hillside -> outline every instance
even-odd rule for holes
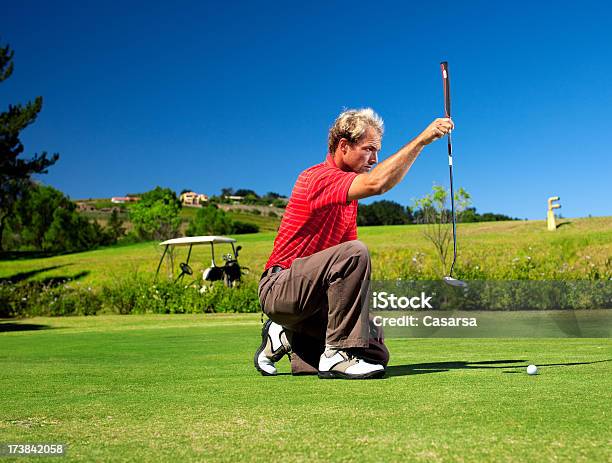
[[[455,275],[468,279],[612,279],[612,217],[570,219],[555,232],[547,232],[545,221],[522,221],[463,224],[458,225],[459,253]],[[52,277],[77,277],[82,284],[97,286],[134,272],[154,273],[163,249],[156,243],[148,242],[126,246],[118,246],[86,252],[38,259],[22,259],[0,262],[0,278],[27,278],[44,279]],[[443,273],[431,243],[423,235],[425,225],[404,225],[399,226],[364,227],[359,229],[359,238],[367,244],[372,256],[373,279],[437,278]],[[243,249],[240,255],[241,264],[251,269],[251,275],[246,278],[257,279],[272,249],[275,232],[263,232],[255,234],[236,236]],[[197,273],[210,264],[210,252],[208,247],[195,247],[190,261]],[[218,246],[217,255],[220,264],[220,254],[229,252],[229,247]],[[185,254],[178,254],[179,261]]]
[[[221,204],[219,208],[231,214],[232,219],[246,223],[258,225],[260,232],[273,231],[277,230],[284,210],[276,207]],[[79,207],[79,212],[86,217],[95,220],[102,226],[106,226],[107,223],[113,210],[117,210],[120,216],[124,221],[124,226],[128,232],[132,229],[132,225],[129,219],[129,212],[130,204],[113,204],[109,198],[100,198],[98,199],[84,199],[75,201]],[[184,233],[190,220],[195,217],[199,208],[186,206],[181,209],[180,217],[181,215],[182,223],[180,230]]]

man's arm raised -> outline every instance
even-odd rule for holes
[[[351,201],[385,193],[399,183],[404,177],[424,147],[447,134],[455,127],[450,118],[438,118],[433,121],[424,131],[394,154],[376,166],[371,172],[361,174],[355,177],[349,189],[347,196],[347,201]]]

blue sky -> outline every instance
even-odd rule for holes
[[[27,152],[60,152],[61,160],[40,179],[75,198],[104,197],[145,191],[158,185],[213,194],[228,186],[289,194],[299,172],[325,158],[327,130],[342,107],[372,107],[385,119],[382,160],[418,134],[431,120],[444,114],[439,61],[450,61],[454,121],[455,184],[469,190],[479,211],[495,211],[523,218],[544,218],[547,196],[560,195],[563,216],[612,215],[612,155],[610,151],[612,8],[606,2],[435,2],[259,2],[33,2],[28,0],[3,4],[0,22],[0,44],[9,43],[15,52],[15,73],[0,86],[0,107],[44,96],[44,108],[36,123],[23,134]],[[438,142],[426,148],[402,183],[380,198],[407,204],[430,191],[433,183],[449,184],[445,142]]]

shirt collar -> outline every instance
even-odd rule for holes
[[[337,166],[334,160],[332,155],[329,153],[327,154],[326,163],[329,165],[333,167],[337,167]]]

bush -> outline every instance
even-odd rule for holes
[[[259,227],[255,224],[238,221],[234,221],[233,226],[233,233],[238,234],[258,233],[259,231]]]
[[[36,281],[13,284],[6,282],[0,283],[0,317],[39,316],[86,315],[97,314],[102,308],[102,300],[91,287],[68,281],[61,285]]]
[[[255,233],[259,232],[259,227],[255,224],[233,220],[226,212],[220,209],[215,205],[211,205],[199,209],[194,219],[191,220],[186,232],[188,236],[209,235],[218,235],[239,234]],[[257,214],[262,214],[258,209]],[[248,211],[251,213],[257,209]]]
[[[186,232],[188,236],[209,235],[224,235],[232,233],[233,229],[233,221],[226,213],[215,205],[210,205],[198,209],[196,215],[190,222]]]
[[[202,292],[196,285],[176,284],[168,280],[156,281],[150,276],[143,276],[135,274],[97,290],[80,282],[68,281],[49,283],[33,281],[16,283],[4,282],[0,283],[0,317],[87,315],[102,313],[131,314],[157,313],[161,314],[176,313],[249,312],[256,312],[260,311],[256,281],[246,282],[234,288],[229,288],[217,281]]]
[[[188,281],[176,283],[169,280],[154,281],[151,277],[135,275],[103,289],[103,302],[106,309],[112,312],[124,314],[132,313],[195,313],[232,312],[256,312],[260,311],[257,290],[257,284],[253,282],[246,282],[235,288],[228,288],[221,282],[216,282],[206,288],[202,293],[197,285],[190,285]]]

